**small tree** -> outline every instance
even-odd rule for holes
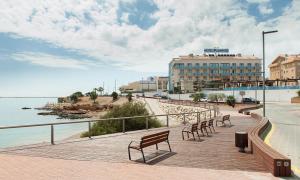
[[[213,102],[217,102],[218,105],[218,102],[224,100],[224,99],[226,96],[222,93],[212,93],[214,94],[209,94],[208,99]]]
[[[133,101],[132,100],[132,93],[130,91],[126,96],[129,102]]]
[[[96,98],[97,100],[98,94],[95,92],[97,91],[92,91],[92,93],[91,91],[89,95],[91,100],[93,100],[94,103],[96,103]]]
[[[223,101],[225,98],[226,97],[225,94],[221,93],[218,93],[217,96],[218,103],[219,101]]]
[[[104,89],[103,87],[99,87],[98,89],[97,87],[97,90],[102,96]]]
[[[78,97],[83,97],[84,96],[82,92],[79,91],[74,93],[72,94]]]
[[[300,97],[300,90],[297,91],[298,97]]]
[[[205,97],[205,94],[201,92],[193,94],[190,96],[192,97],[194,102],[198,102],[202,100],[201,99]]]
[[[116,92],[112,92],[111,96],[113,97],[113,101],[117,100],[118,98],[118,94]]]
[[[234,108],[236,101],[234,96],[228,96],[226,100],[226,102],[228,105],[233,107]]]
[[[213,102],[217,102],[218,100],[217,94],[216,94],[212,93],[214,94],[209,94],[208,98],[209,100],[209,101]]]
[[[79,102],[78,101],[78,97],[76,95],[72,94],[70,97],[70,99],[72,102],[73,103]]]

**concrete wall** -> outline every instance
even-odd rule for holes
[[[297,91],[300,89],[285,89],[283,90],[266,90],[266,101],[269,102],[291,102],[291,98],[297,96]],[[243,97],[248,97],[255,98],[260,101],[264,100],[263,99],[263,91],[261,90],[244,90],[245,92],[245,96]],[[239,93],[241,91],[235,91],[204,91],[205,94],[216,93],[223,93],[227,96],[230,95],[234,95],[238,102],[240,102],[242,98]],[[190,95],[191,94],[169,94],[170,98],[175,99],[187,100],[191,100]],[[147,95],[151,96],[152,95],[151,93],[147,94]]]
[[[290,102],[292,97],[298,96],[297,95],[297,89],[285,89],[283,90],[266,90],[266,101],[269,102]],[[260,101],[264,100],[263,99],[263,91],[261,90],[245,90],[245,96],[243,97],[248,97],[255,98]],[[211,93],[223,93],[228,96],[229,95],[234,95],[237,100],[237,101],[241,101],[242,97],[239,94],[240,91],[213,91],[215,92],[209,91],[208,94]]]

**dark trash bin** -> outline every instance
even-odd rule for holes
[[[248,147],[248,133],[243,131],[237,131],[239,132],[235,132],[235,146],[240,148],[239,152],[241,152],[245,153],[245,147]]]

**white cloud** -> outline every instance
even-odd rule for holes
[[[260,4],[258,7],[260,13],[264,15],[272,14],[274,11],[270,5],[266,4]]]
[[[248,3],[266,3],[270,2],[270,0],[247,0]]]
[[[17,61],[28,62],[32,64],[38,65],[46,67],[59,68],[77,69],[81,69],[85,70],[89,68],[88,67],[92,65],[92,63],[88,61],[79,60],[75,59],[58,56],[50,55],[51,54],[40,53],[26,52],[22,52],[20,53],[16,53],[12,55],[11,56],[12,59]]]
[[[97,59],[107,61],[125,69],[131,69],[143,72],[148,71],[154,71],[167,72],[167,65],[171,58],[190,53],[202,53],[203,48],[218,46],[230,48],[235,52],[240,52],[244,54],[254,54],[261,57],[261,30],[278,29],[279,33],[267,37],[267,59],[269,63],[278,53],[294,53],[299,52],[298,44],[300,37],[299,1],[293,1],[291,7],[287,9],[281,17],[263,22],[256,22],[255,17],[249,15],[238,0],[219,0],[217,4],[206,0],[179,1],[175,0],[153,0],[159,9],[152,16],[158,20],[156,24],[147,30],[140,29],[138,26],[125,23],[120,24],[117,19],[117,12],[119,4],[119,0],[108,0],[98,3],[94,0],[80,1],[71,1],[49,0],[40,1],[30,0],[12,0],[8,1],[0,1],[0,32],[12,32],[21,36],[40,39],[64,47],[78,50]],[[267,5],[267,9],[262,7],[261,12],[266,14],[272,11]],[[84,12],[88,12],[92,21],[85,20]],[[68,19],[65,15],[66,11],[72,14]],[[258,3],[257,0],[248,0],[249,3]],[[270,0],[264,0],[259,2],[268,3]],[[127,14],[122,17],[126,22]],[[33,8],[37,12],[32,16]],[[27,20],[31,15],[31,21]]]

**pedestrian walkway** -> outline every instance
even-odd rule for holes
[[[212,134],[208,137],[201,137],[201,140],[194,141],[192,140],[182,140],[181,133],[182,126],[170,128],[170,142],[173,152],[169,153],[165,150],[168,150],[167,144],[159,144],[160,151],[155,154],[155,146],[151,147],[145,149],[146,159],[148,159],[148,164],[153,165],[196,168],[221,170],[267,172],[263,164],[260,160],[255,159],[253,155],[248,153],[239,153],[237,148],[234,145],[234,131],[246,131],[255,125],[256,121],[248,116],[233,113],[231,121],[234,126],[228,127],[220,127],[216,128],[217,133]],[[138,140],[144,135],[164,130],[162,129],[153,129],[148,131],[139,131],[123,134],[116,134],[96,137],[91,140],[87,138],[69,142],[60,142],[55,145],[43,144],[34,145],[16,148],[7,149],[1,152],[2,156],[4,154],[41,157],[68,160],[91,161],[117,163],[142,164],[142,160],[140,152],[136,151],[132,151],[133,162],[128,160],[127,147],[131,140]]]
[[[221,179],[225,180],[240,179],[276,179],[270,173],[255,172],[235,171],[189,168],[179,167],[157,166],[150,166],[137,164],[117,163],[98,162],[86,161],[67,160],[25,156],[5,155],[0,155],[0,179],[11,180],[19,179],[26,180],[48,180],[58,179],[61,180],[84,180],[82,179],[91,180],[107,179],[110,180],[119,179],[141,180],[139,179],[148,180],[168,180],[197,179]]]

